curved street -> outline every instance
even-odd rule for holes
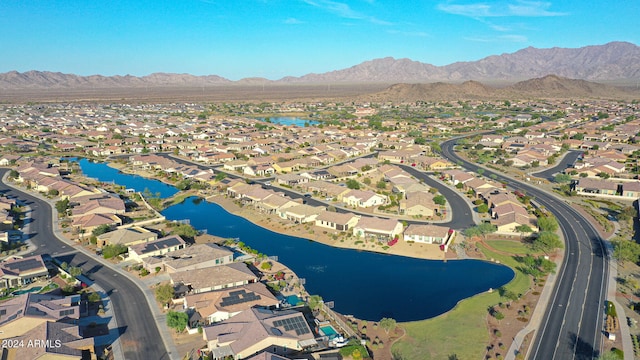
[[[483,168],[485,176],[493,175],[513,189],[518,189],[535,198],[537,202],[555,215],[565,240],[565,254],[562,264],[558,270],[556,286],[548,304],[538,304],[546,307],[546,311],[535,334],[535,338],[529,353],[529,358],[542,360],[555,359],[593,359],[599,355],[602,344],[603,319],[608,275],[608,266],[606,253],[600,236],[590,223],[566,202],[531,185],[514,180],[496,172]],[[453,162],[459,163],[469,171],[478,171],[478,166],[463,159],[453,152],[457,139],[452,139],[441,144],[443,156]]]
[[[110,303],[106,306],[111,306],[118,324],[118,337],[125,359],[158,359],[167,360],[172,358],[171,353],[167,351],[154,317],[142,291],[133,281],[90,256],[59,239],[54,232],[52,210],[50,204],[30,194],[17,190],[0,181],[0,193],[14,197],[32,210],[29,224],[30,234],[27,235],[31,243],[38,248],[28,255],[48,254],[61,262],[66,262],[71,266],[81,267],[84,275],[103,289],[109,296]],[[0,179],[4,176],[8,169],[0,169]]]

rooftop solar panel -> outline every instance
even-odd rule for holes
[[[32,269],[38,268],[42,266],[42,264],[39,260],[35,259],[27,259],[27,260],[12,262],[14,263],[7,263],[3,264],[4,267],[12,270],[16,270],[20,272]]]

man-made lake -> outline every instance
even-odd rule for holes
[[[84,158],[79,160],[79,163],[83,173],[88,177],[94,178],[104,182],[111,182],[133,189],[137,192],[144,192],[146,188],[154,195],[159,194],[161,198],[167,198],[179,192],[174,186],[169,185],[157,180],[149,179],[134,175],[126,174],[108,166],[104,163],[96,163]]]
[[[515,273],[506,266],[476,260],[432,261],[351,250],[335,248],[308,240],[276,233],[253,224],[247,220],[229,213],[218,205],[192,197],[163,211],[163,215],[170,220],[188,219],[195,228],[200,230],[207,229],[208,234],[229,238],[238,238],[249,246],[267,255],[277,255],[282,263],[289,267],[300,277],[306,279],[306,289],[312,294],[318,294],[326,301],[335,301],[335,309],[340,313],[353,315],[358,318],[377,321],[384,317],[391,317],[399,321],[412,321],[434,317],[453,308],[458,301],[482,292],[500,287],[510,281]],[[105,164],[92,164],[92,176],[106,182],[112,179],[100,177],[99,169],[111,169]],[[130,176],[138,188],[148,187],[146,179]],[[87,163],[81,163],[84,172]]]
[[[272,123],[282,125],[293,125],[301,127],[305,127],[305,124],[312,125],[316,125],[320,123],[320,122],[312,120],[298,118],[296,117],[268,117],[269,121]],[[259,120],[266,121],[267,118],[259,118]]]

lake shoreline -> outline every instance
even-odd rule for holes
[[[451,251],[443,252],[437,244],[408,243],[404,241],[399,241],[394,245],[389,247],[374,241],[357,240],[343,232],[334,231],[312,225],[294,224],[275,215],[265,215],[247,207],[241,207],[233,200],[221,194],[208,196],[195,195],[203,198],[209,202],[214,203],[222,207],[225,211],[245,219],[256,225],[274,232],[301,238],[338,248],[349,249],[429,260],[438,260],[443,261],[458,260],[457,254]],[[175,185],[147,171],[130,171],[129,165],[117,162],[109,161],[107,165],[124,173],[160,181],[169,185]],[[479,261],[484,259],[474,258]]]

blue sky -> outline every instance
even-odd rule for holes
[[[589,0],[539,1],[518,0],[486,1],[444,0],[440,1],[368,0],[134,0],[35,1],[2,0],[0,4],[0,72],[38,70],[57,71],[82,75],[145,75],[155,72],[190,73],[196,75],[216,74],[235,81],[245,77],[265,77],[271,79],[344,69],[368,60],[385,57],[406,58],[436,65],[444,65],[459,61],[474,61],[487,56],[513,52],[529,46],[540,48],[597,45],[613,41],[627,41],[640,45],[640,34],[637,17],[640,12],[640,0],[610,2]]]

